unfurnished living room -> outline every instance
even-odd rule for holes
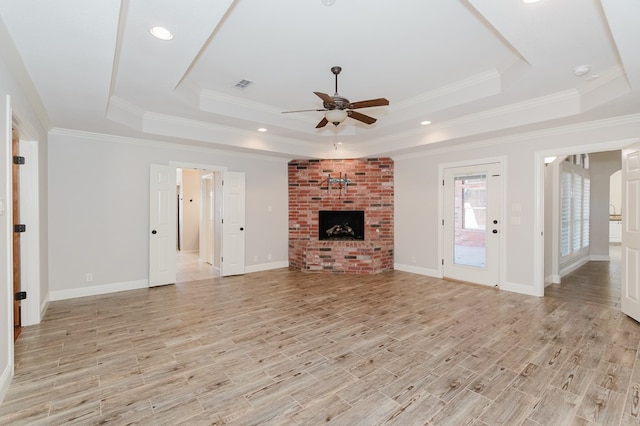
[[[84,1],[2,0],[0,4],[0,164],[0,378],[0,424],[465,425],[640,425],[640,62],[638,56],[640,3],[636,0],[414,0],[392,3],[379,0],[222,0],[218,1],[118,0]]]

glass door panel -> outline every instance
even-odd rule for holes
[[[486,266],[487,195],[487,183],[486,174],[471,176],[460,176],[454,178],[454,209],[455,213],[454,228],[454,264],[483,268]]]

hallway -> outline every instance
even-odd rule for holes
[[[620,308],[621,286],[621,248],[619,244],[612,244],[609,251],[611,260],[609,262],[603,261],[591,261],[581,267],[563,278],[561,284],[553,284],[545,288],[545,297],[554,297],[576,301],[582,301]]]
[[[180,283],[219,277],[219,271],[213,268],[212,265],[199,261],[199,252],[190,252],[176,251],[176,282]]]

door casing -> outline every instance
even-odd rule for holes
[[[445,241],[444,222],[447,218],[444,217],[445,212],[444,205],[444,188],[445,170],[487,164],[497,164],[499,168],[501,177],[501,181],[498,198],[500,206],[498,207],[501,227],[497,236],[499,249],[497,257],[498,261],[498,280],[496,284],[499,289],[502,285],[505,274],[505,254],[501,247],[504,247],[506,239],[507,228],[504,223],[505,213],[506,162],[508,160],[503,156],[450,163],[444,163],[439,165],[439,180],[442,184],[439,187],[439,196],[438,223],[440,224],[438,235],[439,259],[439,276],[444,276]]]
[[[501,283],[502,271],[502,236],[504,228],[503,223],[503,206],[502,164],[498,162],[483,162],[478,163],[452,166],[446,164],[441,170],[441,217],[442,253],[440,265],[442,276],[446,278],[499,287]],[[487,221],[485,233],[486,267],[480,267],[457,265],[454,259],[454,233],[453,212],[451,204],[453,200],[453,186],[451,181],[460,176],[469,176],[479,174],[486,174],[488,192],[487,213]]]
[[[544,150],[535,152],[534,157],[534,180],[535,184],[534,189],[534,222],[532,239],[534,247],[533,254],[533,288],[530,289],[522,287],[522,293],[540,297],[544,297],[545,280],[544,267],[545,249],[544,245],[545,231],[545,216],[544,193],[545,166],[544,161],[545,157],[554,156],[572,155],[578,152],[584,153],[588,153],[617,150],[621,150],[635,143],[640,142],[640,138],[629,138],[584,145],[577,145]],[[625,273],[624,269],[620,273]]]

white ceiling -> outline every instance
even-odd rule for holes
[[[261,0],[57,0],[1,0],[0,15],[46,111],[52,129],[66,129],[298,157],[327,156],[336,140],[344,142],[336,156],[365,156],[409,152],[429,144],[468,142],[518,131],[638,113],[640,108],[640,0],[543,0],[529,5],[519,0],[333,0]],[[370,126],[349,118],[337,127],[315,128],[323,112],[285,114],[281,111],[322,108],[322,102],[313,92],[334,93],[334,78],[329,68],[340,65],[339,93],[352,101],[386,97],[391,105],[358,110],[379,120]],[[173,41],[160,41],[150,36],[149,27],[163,25],[174,33]],[[587,64],[592,69],[587,75],[576,77],[573,68]],[[254,82],[244,90],[234,87],[242,78]],[[431,126],[420,126],[421,120],[432,120]],[[260,126],[269,129],[265,134],[257,131]]]

